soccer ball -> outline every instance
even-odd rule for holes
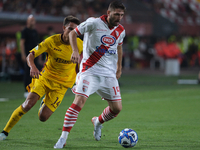
[[[138,141],[138,137],[137,133],[133,130],[128,128],[123,129],[119,134],[118,139],[118,140],[121,145],[122,146],[126,148],[132,147],[135,146]]]

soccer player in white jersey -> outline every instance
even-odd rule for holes
[[[103,123],[112,119],[118,115],[122,108],[121,97],[119,85],[117,79],[121,76],[122,62],[122,46],[123,40],[125,36],[125,31],[122,25],[119,24],[125,12],[125,6],[119,0],[111,2],[107,11],[107,15],[104,15],[98,18],[90,18],[85,21],[75,28],[70,34],[70,41],[73,51],[71,58],[71,62],[77,63],[80,59],[77,46],[76,39],[77,35],[81,35],[84,34],[83,49],[83,58],[80,67],[80,71],[76,79],[76,86],[73,87],[72,90],[75,94],[75,98],[72,104],[66,112],[64,122],[62,133],[54,148],[62,148],[65,146],[67,138],[69,133],[76,121],[79,113],[83,107],[88,97],[95,92],[108,102],[108,107],[105,108],[102,113],[99,117],[93,117],[92,122],[94,126],[94,130],[93,134],[95,139],[98,141],[101,139],[101,129]]]

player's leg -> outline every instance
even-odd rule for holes
[[[75,95],[75,98],[72,104],[68,109],[66,112],[64,120],[64,122],[61,136],[60,137],[56,144],[54,146],[55,150],[57,148],[62,148],[66,145],[66,141],[71,130],[74,125],[75,124],[78,117],[79,112],[80,112],[84,105],[87,99],[86,97],[79,95]]]
[[[58,107],[60,105],[67,90],[67,89],[68,88],[64,87],[58,90],[51,91],[46,93],[45,97],[43,99],[43,103],[39,110],[38,114],[40,121],[44,122],[44,121],[48,120],[48,119]]]
[[[63,130],[64,131],[70,132],[78,117],[79,112],[80,112],[84,105],[87,99],[86,97],[79,95],[75,95],[75,98],[72,104],[68,109],[66,112],[64,121]]]
[[[83,75],[78,78],[78,84],[72,88],[73,93],[76,94],[75,97],[75,98],[72,104],[68,109],[66,112],[64,121],[62,133],[59,139],[55,145],[54,144],[54,148],[62,148],[65,146],[67,137],[73,126],[76,122],[79,113],[83,107],[88,97],[98,89],[98,78],[88,75]]]
[[[44,98],[43,97],[40,108],[38,112],[38,116],[40,121],[44,122],[52,115],[55,110],[55,108],[50,108],[54,106],[51,106],[51,99],[53,99],[53,97],[48,96],[51,94],[47,93],[46,94]],[[56,109],[58,107],[57,105]],[[59,103],[60,105],[60,100]],[[56,92],[55,94],[57,94]]]
[[[44,121],[48,120],[48,119],[59,106],[61,103],[68,88],[67,87],[60,84],[47,79],[44,79],[45,82],[43,83],[49,88],[46,88],[46,92],[45,96],[42,101],[43,103],[39,110],[38,114],[40,121]]]
[[[98,77],[93,76],[89,75],[85,74],[87,75],[82,75],[79,79],[78,83],[75,87],[71,88],[75,95],[75,98],[72,104],[67,111],[65,115],[65,119],[63,127],[63,131],[70,132],[77,119],[79,113],[83,107],[88,97],[98,89],[98,84],[99,80]]]
[[[0,135],[0,140],[4,140],[8,135],[8,134],[10,131],[15,125],[22,117],[22,116],[30,110],[36,103],[39,98],[39,97],[40,96],[35,93],[29,93],[28,97],[26,98],[25,102],[16,109],[13,112],[9,120],[3,130],[1,134]],[[3,137],[5,138],[2,138]]]
[[[114,102],[110,101],[108,101],[109,106],[104,109],[102,113],[99,117],[93,117],[92,120],[91,120],[94,126],[94,131],[93,133],[95,140],[99,141],[101,138],[101,132],[102,124],[105,122],[110,120],[114,118],[118,115],[122,108],[121,101]]]
[[[21,118],[21,117],[33,107],[40,98],[41,97],[44,95],[45,91],[44,85],[42,83],[44,82],[41,82],[41,76],[40,79],[33,79],[31,83],[27,86],[28,91],[30,92],[24,103],[15,110],[12,114],[4,129],[2,134],[0,136],[3,134],[7,136],[10,131],[14,126]],[[3,139],[4,138],[0,138],[1,139]]]
[[[108,100],[108,105],[110,106],[107,106],[99,117],[99,122],[102,124],[107,121],[108,121],[114,118],[119,114],[122,109],[122,105],[121,101],[115,101],[117,102],[109,101]]]
[[[50,110],[52,109],[47,108],[49,107],[47,106],[44,104],[43,104],[38,113],[39,119],[40,121],[44,122],[49,119],[49,118],[53,113],[54,112]]]
[[[94,117],[92,118],[92,122],[94,126],[94,131],[93,133],[94,137],[97,141],[101,139],[101,132],[102,124],[105,122],[110,120],[114,118],[118,115],[122,108],[121,97],[120,91],[117,79],[115,78],[108,78],[106,77],[105,79],[101,79],[104,81],[101,86],[101,88],[96,92],[106,100],[108,101],[108,107],[105,108],[102,113],[99,117]]]

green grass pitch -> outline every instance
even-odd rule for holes
[[[120,80],[123,108],[120,114],[115,119],[103,124],[102,137],[100,141],[95,141],[93,137],[93,126],[91,122],[91,117],[100,115],[105,107],[107,106],[107,102],[102,100],[97,94],[91,95],[80,113],[77,121],[70,133],[67,141],[66,150],[119,150],[124,149],[118,142],[118,135],[121,130],[125,128],[131,128],[137,132],[139,139],[137,145],[131,149],[146,150],[200,150],[200,85],[178,85],[177,82],[178,77],[169,77],[162,75],[131,75],[123,74]],[[54,144],[56,143],[61,134],[64,116],[67,109],[71,104],[74,98],[74,96],[69,89],[62,103],[53,115],[45,122],[40,122],[37,115],[40,103],[39,102],[25,115],[22,118],[11,131],[8,137],[5,141],[0,141],[0,150],[46,150],[53,149]],[[16,82],[9,83],[7,82],[0,82],[0,131],[3,129],[11,114],[24,100],[23,95],[23,87],[22,83]],[[196,79],[196,75],[186,75],[181,77],[184,78]],[[8,98],[8,101],[4,101],[1,98]]]

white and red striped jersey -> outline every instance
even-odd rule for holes
[[[109,28],[106,20],[107,16],[108,15],[104,15],[98,18],[89,18],[74,29],[75,31],[78,35],[83,35],[84,33],[83,50],[83,58],[81,62],[80,68],[80,72],[86,72],[98,75],[113,77],[116,77],[116,73],[118,57],[117,50],[118,45],[122,45],[124,37],[125,37],[125,30],[123,26],[119,24],[119,25],[112,28]]]

